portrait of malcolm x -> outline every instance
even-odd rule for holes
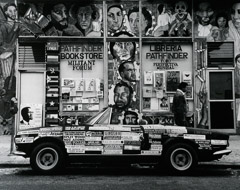
[[[30,125],[29,124],[30,120],[34,120],[33,119],[32,113],[34,112],[32,112],[30,107],[24,107],[24,109],[23,107],[21,111],[22,121],[21,119],[20,124]]]

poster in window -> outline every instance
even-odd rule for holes
[[[186,89],[186,94],[185,92],[186,95],[186,99],[192,100],[193,98],[193,86],[187,86]]]
[[[183,80],[181,81],[188,83],[190,86],[192,83],[192,75],[191,71],[183,71]]]
[[[165,83],[165,71],[154,71],[154,87],[158,89],[164,89]]]
[[[67,78],[63,78],[62,81],[62,86],[65,87],[75,87],[75,80],[73,79]]]
[[[42,104],[21,104],[20,109],[20,114],[21,112],[20,119],[20,124],[19,129],[22,130],[32,128],[41,127],[42,125]]]
[[[143,110],[150,110],[151,106],[151,98],[143,98]]]
[[[169,111],[170,109],[169,110],[170,107],[169,102],[169,98],[167,96],[163,96],[160,100],[159,98],[159,110],[162,111]]]
[[[94,91],[95,89],[95,79],[91,78],[93,79],[89,78],[86,78],[85,81],[85,91]]]
[[[62,87],[62,93],[61,91],[62,95],[60,96],[62,96],[62,100],[69,100],[70,96],[70,87]]]
[[[83,78],[82,78],[78,80],[76,80],[76,91],[84,91],[85,87],[85,82]]]
[[[158,110],[159,109],[158,102],[158,98],[151,98],[151,105],[150,109],[153,110]]]
[[[180,75],[181,77],[181,72],[177,70],[170,70],[172,71],[167,71],[166,84],[166,91],[169,93],[175,93],[177,89],[179,84],[180,84],[181,80]]]
[[[143,97],[145,98],[149,98],[153,97],[153,87],[151,86],[144,86],[143,89]]]
[[[147,85],[152,85],[153,84],[152,71],[144,71],[144,84]]]

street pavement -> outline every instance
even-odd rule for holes
[[[15,149],[11,145],[11,136],[9,135],[1,135],[0,138],[0,167],[14,167],[25,166],[29,166],[30,163],[29,158],[25,158],[21,156],[17,156],[11,153],[15,150]],[[220,160],[216,161],[200,163],[200,164],[207,165],[214,165],[232,167],[236,167],[240,168],[240,135],[230,135],[230,139],[229,142],[230,144],[229,149],[233,152],[228,155],[221,158]]]

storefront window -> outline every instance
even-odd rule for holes
[[[171,112],[170,106],[171,108],[173,93],[175,93],[180,82],[187,82],[189,85],[190,94],[188,94],[187,98],[192,99],[193,84],[192,75],[192,46],[188,44],[174,43],[170,43],[166,42],[160,43],[147,43],[143,45],[142,50],[142,59],[144,64],[142,66],[143,70],[142,74],[143,78],[143,86],[142,90],[143,102],[142,101],[143,111]]]
[[[69,115],[71,116],[92,115],[88,112],[96,112],[103,108],[103,77],[104,73],[103,68],[103,43],[90,43],[80,44],[64,43],[60,45],[60,78],[61,82],[60,99],[60,115],[64,116]]]

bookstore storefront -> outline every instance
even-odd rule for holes
[[[187,119],[190,127],[211,129],[231,133],[239,133],[239,110],[238,91],[239,71],[237,65],[239,48],[238,44],[239,36],[238,32],[234,30],[234,17],[232,11],[237,5],[229,3],[228,8],[217,5],[215,0],[207,2],[186,0],[188,1],[151,1],[145,0],[115,1],[101,0],[77,2],[73,0],[66,2],[58,0],[54,4],[44,0],[38,3],[28,0],[21,0],[11,2],[16,4],[18,17],[20,22],[16,40],[15,59],[5,58],[1,66],[1,88],[6,90],[5,80],[15,77],[15,89],[19,110],[15,118],[16,130],[32,129],[42,126],[76,126],[107,106],[113,106],[112,124],[125,124],[125,113],[131,113],[137,115],[138,121],[143,120],[150,124],[175,125],[172,110],[173,97],[180,82],[188,83],[186,98],[188,106]],[[220,16],[228,24],[223,30],[216,21]],[[11,117],[1,111],[2,121],[9,121],[5,128],[10,124]],[[2,69],[9,66],[11,72],[7,73]],[[2,7],[8,4],[2,2]],[[207,19],[202,15],[207,14]],[[214,9],[210,6],[215,4]],[[15,96],[7,90],[10,95]],[[6,13],[3,8],[2,13]],[[4,63],[8,60],[8,64]]]

